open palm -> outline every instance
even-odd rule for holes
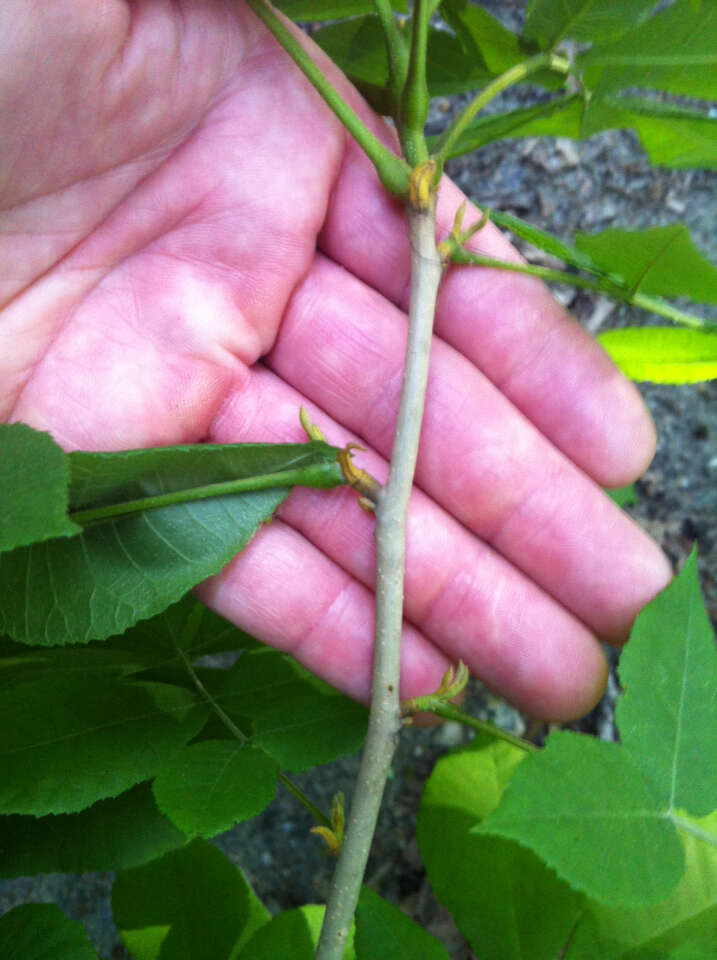
[[[0,417],[49,430],[65,448],[108,450],[192,442],[291,441],[303,438],[297,414],[302,402],[333,444],[357,440],[368,448],[358,462],[383,480],[398,400],[406,327],[409,255],[404,211],[383,192],[368,162],[245,5],[227,0],[59,0],[51,4],[6,0],[0,84]],[[634,479],[653,455],[654,430],[636,392],[539,284],[523,277],[460,268],[449,273],[441,289],[422,443],[409,522],[402,684],[404,696],[434,689],[447,665],[460,657],[490,686],[534,714],[564,719],[588,710],[603,689],[604,662],[596,636],[622,640],[638,608],[665,584],[670,572],[659,550],[598,489]],[[366,699],[370,683],[373,601],[372,518],[358,509],[353,492],[295,490],[278,515],[223,572],[198,588],[201,599],[248,631],[282,649],[349,694]],[[347,99],[387,144],[392,136],[319,52],[315,54]],[[475,237],[475,248],[495,256],[517,256],[498,233],[488,226]],[[462,197],[446,180],[439,199],[438,228],[446,230]]]

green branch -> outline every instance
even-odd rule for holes
[[[341,485],[346,482],[337,463],[329,462],[316,467],[281,471],[275,473],[223,481],[170,492],[73,512],[69,514],[69,519],[78,524],[82,524],[183,503],[252,491],[299,485],[314,485],[326,488]]]
[[[528,76],[545,68],[567,75],[570,68],[569,61],[561,56],[548,53],[542,53],[521,63],[515,65],[489,83],[468,105],[450,128],[444,134],[438,151],[434,156],[440,169],[448,157],[452,148],[479,111],[489,102],[509,87],[522,81]]]
[[[535,265],[505,261],[473,253],[457,247],[448,255],[455,264],[481,266],[528,275],[548,281],[603,293],[617,300],[664,317],[686,326],[703,329],[717,326],[717,325],[681,310],[663,300],[638,293],[633,293],[626,287],[622,287],[605,277],[586,277],[561,270]]]
[[[397,124],[404,155],[413,168],[429,159],[424,133],[424,128],[428,114],[430,100],[426,79],[426,61],[430,12],[428,0],[414,0],[411,43],[408,68],[404,87],[402,92]]]
[[[370,159],[374,166],[382,183],[389,193],[401,197],[407,197],[410,169],[404,160],[393,153],[376,138],[330,83],[298,41],[274,12],[263,0],[248,0],[248,4],[307,78]]]
[[[401,95],[404,88],[408,66],[408,49],[406,39],[403,32],[399,27],[396,21],[390,0],[373,0],[374,6],[385,37],[389,70],[389,81],[388,86],[391,97],[392,109],[395,117],[398,111]]]
[[[417,709],[426,710],[446,720],[457,722],[481,732],[486,733],[495,738],[503,741],[526,752],[538,751],[538,747],[531,742],[518,737],[487,721],[483,721],[468,714],[456,707],[448,703],[436,704],[421,708],[420,703],[421,698],[416,698]]]

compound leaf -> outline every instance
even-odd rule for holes
[[[710,100],[714,98],[717,63],[717,6],[706,2],[695,6],[688,0],[679,0],[613,42],[594,47],[579,57],[577,63],[582,70],[585,84],[597,97],[626,87],[666,91],[675,94]],[[613,5],[602,2],[593,5],[605,12]],[[615,0],[616,5],[627,6],[619,0]]]
[[[473,831],[508,838],[528,846],[566,881],[600,903],[637,907],[665,899],[677,885],[684,870],[684,855],[676,829],[666,817],[663,803],[620,746],[571,733],[551,733],[544,750],[527,758],[516,771],[500,806]]]
[[[600,275],[604,273],[601,267],[595,263],[589,253],[577,249],[564,242],[557,237],[513,215],[489,209],[490,219],[499,226],[509,230],[522,239],[581,270]]]
[[[617,702],[616,717],[624,748],[653,783],[661,805],[669,811],[680,807],[695,816],[705,816],[717,807],[717,765],[708,759],[717,757],[717,652],[714,634],[702,600],[697,573],[697,551],[693,551],[679,576],[639,614],[619,665],[620,680],[625,692]]]
[[[465,49],[474,59],[483,60],[491,73],[500,74],[525,58],[525,54],[520,48],[517,35],[505,27],[485,10],[464,0],[443,0],[440,7],[440,14],[453,29]]]
[[[187,498],[199,489],[218,493],[209,498],[132,512],[89,523],[78,536],[45,541],[0,555],[0,629],[22,643],[45,645],[81,643],[118,634],[138,621],[159,613],[203,579],[219,571],[242,548],[288,494],[290,486],[263,488],[277,482],[276,476],[293,476],[290,482],[327,488],[345,482],[336,459],[336,449],[319,442],[286,445],[246,444],[223,446],[202,445],[101,454],[75,453],[68,455],[71,469],[70,508],[76,518],[90,510],[131,503],[166,494]],[[252,490],[219,496],[217,485],[242,479]]]
[[[459,156],[473,151],[492,141],[533,136],[561,136],[577,139],[581,137],[581,121],[583,110],[583,99],[577,95],[570,96],[505,113],[481,116],[472,122],[459,137],[450,151],[449,157]],[[429,149],[433,152],[440,148],[441,134],[428,138]]]
[[[528,6],[526,21],[522,36],[526,40],[537,42],[544,48],[552,47],[569,37],[582,43],[605,41],[619,36],[643,20],[655,5],[655,0],[585,0],[531,0]]]
[[[373,90],[385,88],[388,83],[388,66],[385,40],[379,20],[375,15],[367,15],[324,27],[314,33],[313,38],[340,68],[362,89],[368,84]],[[428,43],[427,82],[431,96],[446,96],[475,89],[485,84],[493,76],[482,58],[467,53],[458,38],[446,32],[431,28]]]
[[[514,770],[525,756],[522,750],[487,737],[477,737],[470,746],[453,752],[438,761],[426,785],[419,810],[417,837],[431,885],[438,899],[451,911],[457,925],[482,960],[555,960],[582,910],[584,896],[575,892],[529,850],[500,837],[478,836],[470,830],[496,807]]]
[[[98,960],[98,956],[88,941],[86,932],[80,923],[67,917],[57,905],[49,903],[28,903],[16,907],[0,917],[0,954],[4,960],[57,960],[62,957],[74,960]]]
[[[0,552],[22,547],[34,542],[57,537],[75,536],[82,529],[67,517],[68,502],[69,470],[67,456],[48,434],[36,431],[21,423],[0,424]]]
[[[145,865],[119,873],[113,887],[112,906],[115,923],[128,950],[136,960],[229,960],[257,929],[269,920],[269,916],[247,883],[243,875],[219,850],[200,840],[194,840],[186,847]]]
[[[717,378],[717,333],[668,327],[635,327],[606,331],[597,338],[619,368],[632,380],[676,384],[693,383]]]
[[[15,815],[5,817],[0,823],[0,877],[29,876],[40,873],[58,873],[73,874],[124,869],[139,865],[185,844],[187,839],[171,822],[158,811],[148,784],[141,784],[115,798],[101,801],[78,813],[39,817]]]
[[[231,717],[252,719],[252,743],[270,755],[280,768],[297,772],[357,752],[366,736],[367,710],[308,673],[286,656],[268,648],[244,654],[229,672],[221,692],[216,699]]]
[[[686,870],[678,886],[669,898],[658,905],[636,910],[626,910],[589,903],[570,941],[564,960],[670,960],[683,955],[678,952],[693,943],[702,944],[702,952],[695,955],[699,958],[709,957],[717,924],[717,847],[708,844],[694,834],[682,833],[682,839],[685,851]],[[699,821],[691,821],[700,831],[717,836],[717,812]]]
[[[107,678],[79,675],[67,677],[61,685],[52,675],[9,689],[0,700],[0,813],[16,813],[42,816],[52,813],[71,813],[84,809],[99,800],[115,796],[155,774],[168,754],[184,745],[204,724],[208,709],[186,690],[163,684],[142,684]]]
[[[689,231],[684,224],[673,224],[668,226],[632,231],[610,229],[594,234],[580,232],[576,233],[576,247],[606,272],[621,276],[631,291],[660,296],[687,296],[696,301],[717,304],[717,270],[692,243]]]
[[[261,750],[229,740],[206,740],[187,747],[171,756],[162,766],[153,784],[153,793],[159,809],[187,836],[209,838],[261,812],[274,799],[277,769],[276,764]]]
[[[362,886],[356,913],[356,926],[355,943],[357,960],[441,960],[450,960],[448,953],[443,945],[398,908],[389,903],[368,887]]]
[[[651,96],[638,97],[622,95],[596,96],[591,98],[584,110],[582,120],[582,136],[589,136],[602,130],[619,128],[635,130],[651,163],[676,168],[702,167],[708,169],[717,168],[717,118],[707,112],[684,106],[660,101]]]

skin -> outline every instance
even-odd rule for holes
[[[7,24],[0,37],[0,417],[50,431],[66,449],[111,450],[193,442],[295,441],[303,438],[297,415],[301,402],[332,443],[359,442],[368,449],[356,461],[380,479],[385,478],[400,384],[409,280],[405,212],[382,189],[364,156],[245,5],[221,0],[4,0]],[[599,638],[623,641],[638,610],[668,582],[670,570],[658,547],[601,493],[598,485],[622,486],[642,473],[654,453],[655,430],[638,395],[597,346],[533,279],[472,268],[452,268],[442,284],[419,464],[409,518],[402,696],[435,690],[448,664],[462,658],[487,685],[533,715],[566,720],[586,712],[600,696],[606,676]],[[369,694],[373,603],[373,518],[358,508],[353,490],[297,490],[242,554],[197,592],[211,607],[359,699]],[[302,41],[375,133],[390,144],[391,133],[307,39]],[[490,224],[473,237],[473,249],[492,256],[518,256]],[[447,234],[462,194],[445,180],[438,203],[439,235]]]

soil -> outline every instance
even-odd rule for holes
[[[584,142],[529,139],[491,145],[476,155],[451,161],[448,172],[472,199],[519,216],[568,240],[577,228],[595,232],[610,227],[638,228],[681,221],[689,225],[694,242],[713,263],[717,263],[717,172],[651,168],[633,133],[609,131]],[[637,485],[638,503],[628,510],[660,542],[677,569],[697,542],[702,583],[709,611],[717,621],[717,382],[683,387],[640,386],[660,432],[658,450],[649,469]],[[406,729],[397,753],[368,870],[368,882],[389,899],[402,906],[445,943],[453,960],[470,960],[472,954],[455,929],[447,912],[433,900],[414,837],[415,819],[424,782],[441,752],[466,740],[469,734],[455,724],[430,730]],[[260,897],[272,912],[325,898],[334,862],[322,851],[320,840],[309,834],[312,818],[283,790],[265,813],[215,841],[246,872]],[[112,924],[109,903],[112,875],[94,874],[81,877],[45,876],[0,883],[0,914],[21,901],[52,900],[84,923],[101,956],[121,960],[126,956]],[[555,293],[593,333],[606,327],[645,322],[645,314],[586,293],[562,288]],[[350,797],[358,758],[350,758],[296,778],[318,805],[327,810],[336,790]],[[526,719],[471,681],[467,709],[522,735],[526,729]],[[618,687],[613,673],[604,700],[579,728],[614,740],[613,708]],[[523,2],[483,4],[514,27],[522,15]],[[441,99],[432,106],[431,125],[440,130],[461,102]],[[521,89],[493,105],[497,109],[525,104],[533,94]],[[539,739],[545,731],[531,724],[529,734]]]

